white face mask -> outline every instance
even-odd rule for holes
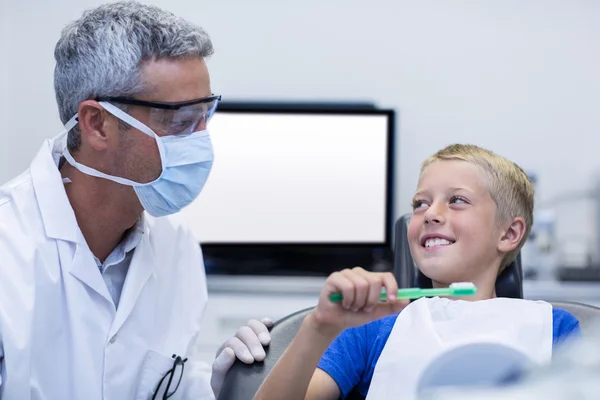
[[[155,139],[159,150],[162,168],[161,175],[154,181],[147,183],[139,183],[127,179],[106,174],[76,162],[67,149],[63,154],[67,162],[84,174],[106,179],[125,185],[133,187],[141,204],[150,215],[157,217],[173,214],[178,212],[197,198],[208,178],[213,162],[213,149],[208,130],[199,131],[183,136],[159,136],[151,129],[117,107],[107,102],[99,102],[105,109],[116,117]],[[67,132],[77,124],[77,114],[65,126]]]

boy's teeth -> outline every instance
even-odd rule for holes
[[[433,238],[431,239],[427,239],[425,243],[425,247],[431,247],[445,245],[449,245],[452,243],[451,242],[445,239],[437,238]]]

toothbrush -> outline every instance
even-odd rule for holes
[[[399,289],[397,293],[397,299],[415,299],[423,297],[436,296],[471,296],[476,294],[477,290],[476,286],[470,282],[461,282],[459,283],[453,283],[447,288],[435,288],[431,289],[411,288]],[[332,293],[329,297],[330,301],[334,303],[340,303],[343,299],[342,293]],[[382,290],[380,301],[387,301],[387,295],[384,288]]]

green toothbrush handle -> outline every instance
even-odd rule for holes
[[[446,288],[432,289],[407,288],[405,289],[399,289],[397,293],[396,299],[414,299],[422,297],[431,296],[440,296],[452,294],[450,290]],[[342,293],[332,293],[329,297],[330,301],[334,303],[338,303],[342,302],[343,298]],[[380,301],[387,301],[387,294],[384,289],[381,294]]]
[[[334,303],[340,303],[343,299],[343,297],[341,293],[331,293],[329,297],[330,301]]]

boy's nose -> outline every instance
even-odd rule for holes
[[[427,224],[441,224],[445,223],[445,219],[442,211],[439,206],[433,205],[428,208],[424,216],[426,225]]]

